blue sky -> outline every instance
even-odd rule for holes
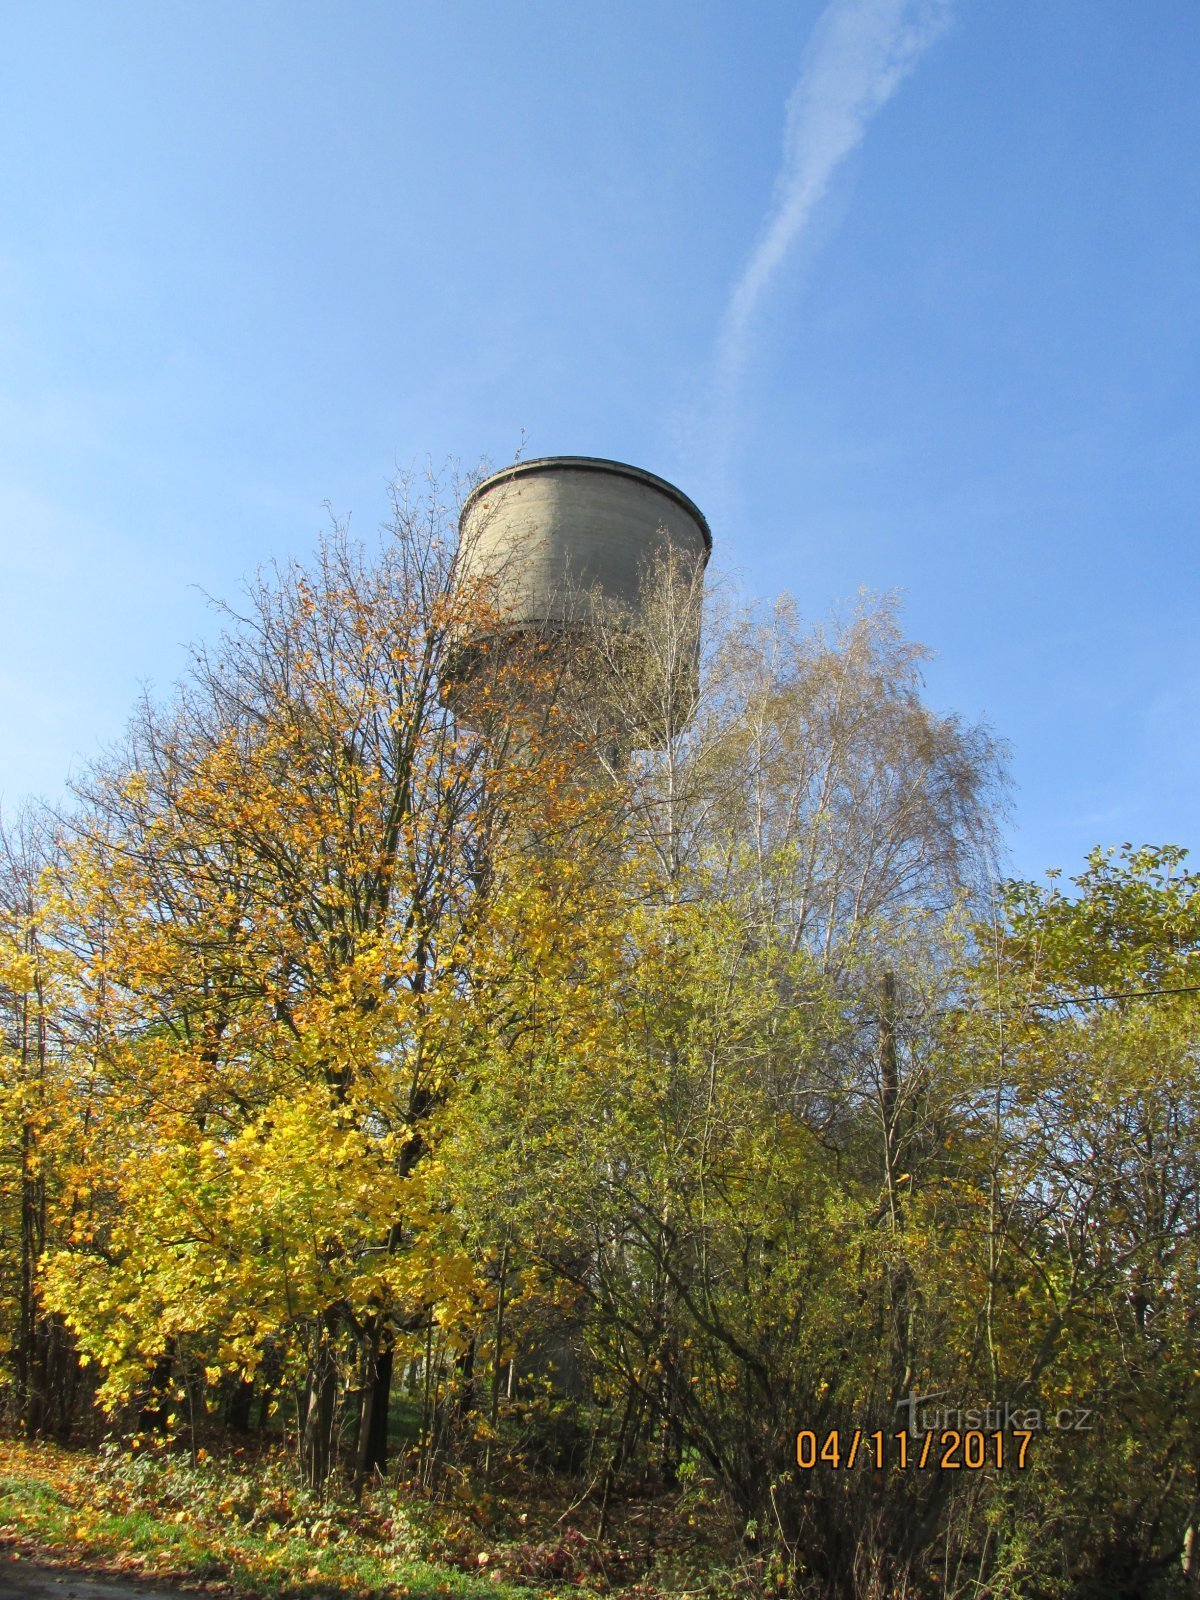
[[[119,734],[142,681],[165,690],[186,664],[185,642],[214,629],[200,589],[227,597],[260,561],[308,552],[329,503],[366,535],[383,520],[396,468],[458,458],[575,453],[626,459],[676,481],[709,515],[721,564],[761,597],[789,588],[814,619],[865,587],[902,590],[907,631],[936,650],[927,689],[937,708],[988,721],[1014,748],[1009,868],[1028,876],[1123,839],[1200,846],[1196,516],[1200,493],[1200,7],[1192,0],[889,0],[552,3],[265,0],[33,0],[7,9],[0,59],[0,796],[7,812],[27,792],[58,798],[66,773]]]

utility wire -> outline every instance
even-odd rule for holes
[[[1067,996],[1055,1001],[1030,1001],[1030,1009],[1058,1009],[1077,1004],[1098,1003],[1102,1001],[1141,998],[1155,998],[1163,996],[1200,993],[1200,984],[1185,986],[1167,986],[1128,991],[1115,991],[1109,992],[1095,991],[1089,994]]]

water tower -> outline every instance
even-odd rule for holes
[[[472,699],[487,671],[494,671],[498,651],[510,658],[531,642],[561,646],[586,663],[602,632],[609,644],[616,629],[631,661],[644,646],[653,600],[648,584],[668,570],[696,593],[713,544],[707,521],[692,501],[672,484],[641,468],[600,458],[565,456],[524,461],[489,476],[470,493],[460,512],[458,574],[461,585],[483,584],[496,618],[484,637],[460,641],[451,697],[469,722]],[[671,715],[630,701],[610,735],[625,750],[657,746],[689,721],[694,702],[700,636],[695,626],[679,661],[669,666]],[[597,695],[604,668],[597,660]]]

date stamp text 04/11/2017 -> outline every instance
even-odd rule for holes
[[[1024,1470],[1029,1463],[1029,1447],[1034,1435],[1033,1431],[993,1431],[948,1429],[912,1437],[906,1430],[889,1435],[881,1429],[870,1432],[857,1428],[850,1430],[833,1429],[823,1435],[806,1428],[797,1433],[796,1458],[799,1468],[806,1471],[823,1467],[838,1470],[864,1465],[881,1471],[890,1466],[897,1470]]]

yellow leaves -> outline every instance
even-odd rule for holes
[[[0,943],[0,985],[19,995],[24,995],[33,991],[37,985],[39,968],[35,958],[21,950],[9,947],[6,943]]]
[[[0,983],[21,994],[52,975],[89,1054],[65,1074],[62,1101],[51,1100],[30,1165],[55,1181],[58,1231],[45,1266],[46,1301],[70,1319],[85,1358],[105,1368],[105,1400],[133,1391],[166,1339],[192,1354],[215,1385],[223,1373],[252,1371],[267,1332],[281,1337],[330,1305],[433,1311],[437,1326],[456,1339],[489,1296],[463,1239],[460,1172],[438,1149],[453,1128],[481,1034],[500,1052],[513,1009],[534,1008],[538,1018],[512,1064],[521,1089],[599,1080],[618,1051],[622,887],[601,828],[605,803],[578,781],[578,757],[561,734],[530,746],[510,769],[465,729],[451,727],[435,697],[441,639],[488,610],[447,591],[428,608],[398,569],[388,578],[337,561],[308,576],[291,568],[252,590],[252,622],[199,664],[174,713],[148,708],[134,733],[134,769],[96,777],[94,815],[70,845],[52,918],[70,934],[71,957],[25,953],[18,930],[0,927]],[[480,775],[486,766],[489,794],[533,849],[495,847],[497,896],[482,916],[476,894]],[[0,1111],[6,1133],[26,1107],[5,1096]]]
[[[436,1302],[447,1327],[458,1325],[478,1298],[479,1286],[439,1193],[445,1176],[432,1162],[419,1176],[401,1180],[387,1155],[368,1140],[322,1085],[274,1101],[245,1132],[224,1146],[211,1139],[166,1146],[127,1168],[122,1186],[126,1210],[112,1239],[125,1264],[114,1267],[72,1256],[59,1257],[47,1275],[49,1303],[60,1306],[79,1332],[82,1345],[106,1370],[105,1396],[114,1402],[138,1383],[164,1329],[174,1338],[203,1337],[215,1326],[239,1327],[218,1364],[207,1363],[206,1377],[216,1384],[226,1363],[245,1369],[257,1360],[260,1336],[314,1313],[333,1300],[360,1308],[394,1301],[413,1309]],[[390,1255],[379,1246],[396,1218],[404,1218],[405,1250]]]

